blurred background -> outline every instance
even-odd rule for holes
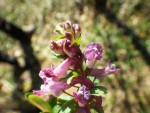
[[[116,75],[112,75],[105,79],[101,84],[108,88],[108,93],[104,99],[103,97],[103,105],[105,113],[150,113],[150,73],[150,4],[149,0],[71,0],[0,0],[0,113],[38,113],[39,111],[28,103],[24,97],[25,92],[30,92],[34,89],[39,89],[41,81],[38,75],[41,68],[45,67],[49,67],[52,63],[56,65],[60,61],[53,57],[49,48],[48,42],[57,36],[53,31],[58,23],[68,20],[74,23],[79,23],[82,30],[82,40],[81,47],[83,51],[88,43],[93,41],[102,44],[104,51],[104,59],[96,64],[98,67],[105,66],[109,58],[112,62],[116,64],[116,67],[121,67],[122,71],[121,74]]]

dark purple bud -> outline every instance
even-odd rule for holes
[[[85,107],[79,107],[77,111],[77,113],[91,113],[89,108]]]

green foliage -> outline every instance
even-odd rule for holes
[[[73,98],[72,100],[68,101],[67,102],[62,104],[62,103],[58,105],[55,106],[53,110],[53,113],[73,113],[73,112],[77,105],[74,100]]]
[[[94,86],[94,88],[92,88],[91,93],[91,95],[97,96],[101,96],[104,97],[107,92],[107,89],[105,87],[101,86]]]
[[[55,97],[51,98],[51,99],[46,101],[42,98],[38,96],[34,95],[31,93],[27,93],[26,96],[29,102],[41,110],[42,112],[39,113],[72,113],[72,112],[75,108],[77,105],[75,101],[73,100],[75,99],[68,98],[68,95],[63,95],[63,93],[59,99],[58,99]]]
[[[104,113],[104,110],[101,108],[96,109],[95,107],[95,109],[91,109],[91,113]]]
[[[30,93],[27,93],[26,96],[30,103],[37,107],[38,108],[43,112],[46,113],[50,113],[48,112],[52,111],[52,107],[48,104],[51,103],[55,103],[55,100],[53,99],[48,101],[53,101],[51,102],[45,101],[44,99],[38,96],[34,95]]]

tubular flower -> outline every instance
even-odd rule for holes
[[[52,68],[45,68],[40,71],[39,75],[43,80],[47,79],[47,77],[51,78],[49,77],[55,77],[59,79],[59,78],[63,78],[67,76],[67,72],[71,65],[72,65],[73,61],[74,60],[70,58],[66,58],[68,59],[64,60],[55,70],[53,66],[50,67]]]
[[[122,70],[120,69],[115,69],[115,65],[113,63],[112,65],[110,61],[108,61],[107,66],[105,68],[101,69],[94,69],[91,71],[91,75],[93,75],[97,78],[101,80],[103,80],[105,76],[109,75],[110,74],[116,74],[120,72]]]
[[[102,80],[107,76],[110,74],[116,74],[118,73],[122,70],[114,67],[116,66],[109,61],[108,62],[106,66],[106,67],[99,69],[92,68],[94,67],[97,60],[101,60],[103,58],[102,53],[103,52],[102,47],[100,44],[92,42],[89,44],[84,52],[82,52],[79,46],[80,46],[81,40],[81,29],[79,25],[77,24],[73,24],[73,26],[69,21],[61,23],[60,23],[54,31],[62,36],[55,38],[58,40],[56,41],[51,41],[50,40],[49,45],[52,51],[58,53],[59,55],[54,54],[58,58],[63,58],[63,60],[55,69],[53,64],[50,68],[42,68],[39,74],[40,77],[43,81],[44,82],[41,86],[39,90],[33,90],[33,94],[41,97],[45,99],[46,100],[50,99],[52,97],[58,97],[53,99],[52,99],[50,103],[46,103],[42,106],[43,100],[41,104],[39,99],[39,103],[37,107],[44,107],[44,109],[41,108],[42,112],[51,112],[56,110],[54,109],[58,107],[61,108],[55,112],[65,112],[72,113],[70,112],[83,113],[91,113],[93,109],[94,110],[98,112],[103,112],[102,101],[102,96],[104,96],[107,91],[107,89],[106,88],[101,86],[101,84],[97,84],[97,80]],[[55,102],[50,105],[52,108],[48,110],[45,111],[45,104],[51,104],[51,102]],[[72,97],[71,100],[66,98],[66,96],[60,94],[64,93]],[[68,107],[75,107],[72,109],[68,109]],[[74,89],[78,89],[77,91],[73,91]],[[63,103],[64,100],[68,102]],[[66,91],[64,91],[68,89],[70,90]],[[37,102],[37,100],[34,101]]]
[[[74,91],[73,95],[75,99],[75,101],[77,101],[80,107],[85,107],[89,100],[90,95],[90,91],[89,90],[86,86],[82,85],[84,86],[80,87],[78,91],[77,92],[76,94]]]
[[[91,42],[87,47],[84,53],[84,57],[86,58],[86,66],[89,68],[93,68],[94,64],[95,66],[96,60],[101,60],[102,58],[102,49],[101,45],[93,42]]]
[[[70,86],[65,82],[67,81],[58,81],[57,79],[53,78],[49,78],[47,81],[47,83],[42,84],[40,88],[40,90],[33,90],[33,93],[38,96],[42,97],[46,100],[50,98],[52,96],[53,96],[57,97],[61,95],[63,91],[64,90],[68,89]]]

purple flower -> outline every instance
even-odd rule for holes
[[[42,97],[46,100],[50,98],[52,96],[53,96],[57,97],[61,95],[63,91],[64,90],[68,89],[70,86],[65,82],[67,81],[58,81],[57,79],[53,78],[49,78],[46,83],[42,84],[40,90],[33,90],[33,93],[38,96]]]
[[[116,74],[120,72],[122,70],[120,69],[115,69],[115,65],[113,63],[112,65],[110,61],[108,61],[107,66],[105,68],[101,69],[94,69],[91,71],[91,75],[93,75],[97,78],[101,80],[103,80],[104,77],[110,74]]]
[[[91,113],[89,108],[85,107],[79,107],[77,111],[77,113]]]
[[[87,47],[84,53],[84,57],[86,58],[86,66],[89,68],[93,68],[94,64],[95,66],[96,60],[101,60],[102,58],[102,49],[101,45],[93,42],[91,42]]]
[[[86,86],[82,85],[84,86],[80,87],[78,91],[76,92],[78,93],[73,92],[73,95],[75,99],[75,101],[77,101],[80,107],[85,107],[89,100],[90,95],[90,91],[89,90]]]
[[[64,43],[63,47],[63,51],[71,58],[75,56],[77,56],[81,54],[81,52],[78,46],[72,45],[71,41],[70,40],[66,40]]]
[[[61,55],[67,55],[71,58],[75,56],[76,55],[80,55],[81,53],[81,52],[78,46],[72,45],[71,41],[67,39],[60,39],[62,40],[54,41],[50,41],[49,45],[50,44],[51,51],[52,50],[57,53]]]
[[[45,68],[40,71],[39,75],[44,81],[47,80],[47,76],[48,78],[52,77],[63,78],[67,76],[67,72],[71,65],[72,65],[73,61],[73,60],[74,59],[68,58],[62,62],[55,70],[53,65],[52,64],[51,68]]]
[[[66,76],[67,76],[67,72],[70,67],[72,64],[73,63],[73,59],[69,58],[68,58],[62,62],[57,68],[53,70],[53,72],[58,78],[62,78]]]
[[[65,55],[65,52],[63,50],[63,45],[65,41],[65,39],[61,39],[57,41],[50,41],[49,43],[51,50],[61,55]]]

